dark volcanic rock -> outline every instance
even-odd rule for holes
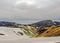
[[[38,26],[36,27],[43,26],[50,26],[54,25],[54,22],[51,20],[45,20],[35,23],[29,25],[34,26]]]
[[[54,21],[54,25],[56,26],[60,26],[60,22]]]
[[[6,34],[0,33],[0,35],[4,35]]]

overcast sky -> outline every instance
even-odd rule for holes
[[[19,21],[20,19],[24,20],[24,19],[28,20],[31,19],[29,20],[33,19],[31,20],[37,19],[41,19],[39,20],[46,19],[58,19],[59,21],[60,17],[60,0],[0,0],[0,20],[8,20],[6,21],[10,20]]]

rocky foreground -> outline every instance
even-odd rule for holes
[[[4,34],[5,35],[0,35],[0,43],[42,43],[40,42],[45,43],[52,43],[59,42],[60,41],[60,37],[46,37],[34,38],[30,38],[26,35],[24,34],[23,36],[19,35],[17,35],[14,31],[18,32],[19,31],[23,32],[18,28],[14,28],[6,27],[0,27],[0,33]]]

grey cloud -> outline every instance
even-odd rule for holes
[[[3,20],[9,20],[10,19],[10,20],[14,20],[14,19],[17,20],[18,19],[19,20],[20,18],[23,18],[24,19],[24,18],[28,18],[28,19],[56,19],[56,18],[60,18],[60,0],[50,0],[50,1],[47,1],[47,4],[45,0],[45,4],[41,2],[39,2],[39,0],[37,0],[37,1],[35,5],[31,5],[29,6],[23,3],[16,7],[15,5],[16,4],[16,1],[19,1],[19,0],[0,0],[0,20],[4,19]],[[42,5],[44,5],[44,8],[37,8],[35,6],[39,6],[40,5],[40,3],[42,3]],[[46,8],[45,6],[47,6]],[[48,5],[47,5],[48,4]]]

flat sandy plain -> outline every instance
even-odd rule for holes
[[[19,35],[19,36],[15,33],[13,32],[15,31],[19,31],[23,32],[18,28],[14,28],[4,27],[0,27],[0,33],[6,34],[4,35],[0,35],[0,43],[55,43],[60,41],[60,37],[46,37],[34,38],[30,38],[24,34],[23,36]]]

